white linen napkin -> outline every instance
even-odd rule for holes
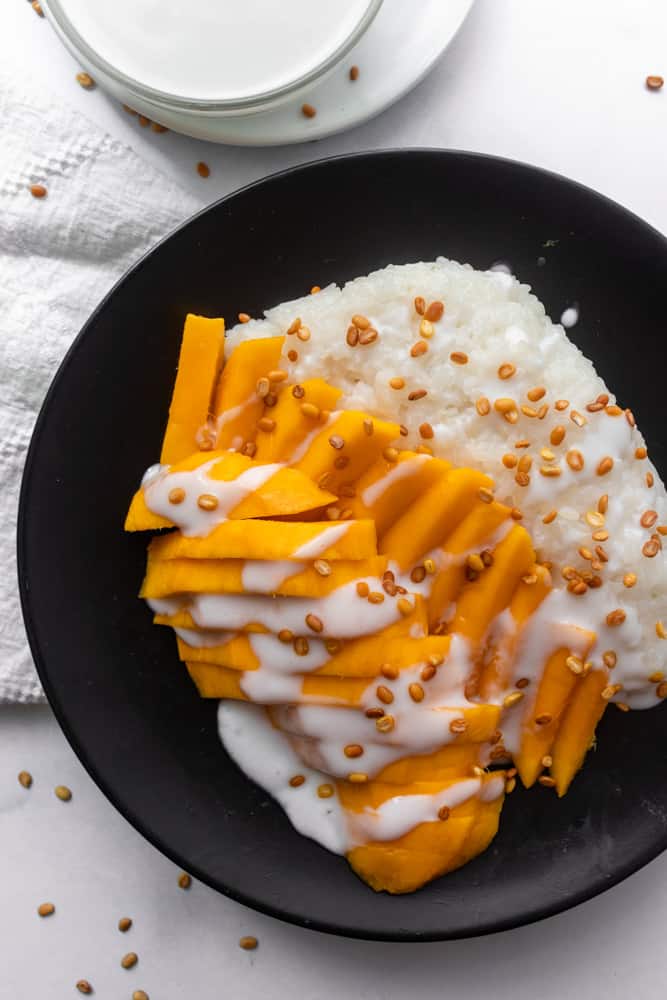
[[[89,314],[125,269],[155,242],[202,204],[194,197],[82,115],[42,92],[30,92],[18,74],[0,79],[0,567],[0,702],[30,702],[44,699],[27,644],[19,605],[15,553],[15,534],[19,487],[26,451],[39,407],[60,361]],[[32,184],[43,184],[49,193],[39,200],[29,193]]]

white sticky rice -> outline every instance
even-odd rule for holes
[[[268,310],[265,319],[234,326],[227,335],[231,346],[243,339],[284,334],[296,316],[312,332],[308,342],[286,336],[283,361],[292,382],[320,376],[345,391],[340,407],[359,409],[405,424],[410,433],[398,445],[414,449],[420,442],[419,425],[430,422],[435,435],[426,442],[436,455],[454,463],[479,468],[495,479],[497,499],[519,509],[541,560],[552,562],[554,585],[563,587],[562,566],[586,567],[579,550],[596,548],[587,514],[598,510],[600,496],[608,495],[603,586],[580,599],[591,607],[591,627],[604,634],[604,613],[620,607],[628,612],[628,658],[623,674],[624,690],[616,699],[638,708],[656,703],[655,684],[647,679],[664,666],[665,656],[655,626],[666,612],[667,580],[662,549],[651,559],[642,550],[658,526],[667,524],[667,494],[651,460],[634,456],[646,443],[629,418],[586,409],[601,394],[608,394],[610,405],[617,399],[596,373],[594,366],[567,337],[562,326],[552,322],[528,287],[506,273],[484,272],[441,258],[434,262],[388,267],[339,287],[333,286]],[[411,357],[410,349],[419,339],[420,318],[413,304],[416,296],[445,303],[445,312],[421,357]],[[366,315],[380,334],[375,344],[350,348],[345,337],[353,314]],[[506,453],[533,457],[529,486],[521,487],[515,481],[516,469],[506,469],[501,458]],[[509,397],[516,401],[520,419],[513,425],[492,407],[496,399]],[[579,449],[586,459],[583,470],[573,473],[563,456],[570,449]],[[547,388],[543,399],[533,404],[525,394],[538,385]],[[558,464],[562,473],[551,478],[540,474],[540,466]],[[475,405],[482,396],[491,402],[491,413],[481,417]],[[656,511],[656,524],[648,528],[639,524],[643,512]],[[555,427],[565,427],[565,440],[557,447],[550,442]],[[506,362],[516,366],[516,373],[505,381],[497,371]],[[614,467],[605,475],[598,475],[599,462],[609,455]],[[406,381],[403,390],[390,389],[389,380],[398,375]],[[462,365],[451,361],[451,352],[464,352],[470,360]],[[427,389],[424,399],[408,402],[409,391]],[[529,414],[545,403],[550,405],[543,420]],[[622,580],[627,573],[637,574],[637,583],[629,589]],[[558,513],[553,523],[543,524],[543,517],[555,509]],[[581,428],[571,418],[572,410],[586,418]],[[286,359],[288,349],[299,352],[296,363]],[[531,443],[525,450],[515,447],[523,438]],[[569,404],[560,411],[554,406],[559,399]],[[647,485],[647,472],[655,478],[652,486]],[[619,405],[632,407],[632,400],[621,400]]]

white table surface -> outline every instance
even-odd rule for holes
[[[0,708],[0,999],[57,1000],[78,995],[74,983],[89,978],[99,999],[122,1000],[141,987],[155,1000],[281,998],[380,1000],[492,996],[497,1000],[559,1000],[565,994],[586,998],[663,1000],[666,992],[662,947],[667,911],[667,855],[617,887],[568,913],[519,930],[463,942],[406,946],[348,941],[298,929],[245,909],[197,883],[187,892],[177,887],[178,870],[140,837],[113,809],[82,769],[46,706]],[[251,180],[291,164],[346,151],[395,146],[436,146],[472,149],[508,156],[557,170],[612,196],[667,233],[667,92],[647,93],[642,82],[648,73],[667,75],[667,4],[653,0],[479,0],[455,42],[431,76],[407,98],[370,123],[330,140],[288,148],[234,149],[145,130],[100,92],[83,92],[73,80],[78,68],[26,2],[7,0],[0,4],[0,51],[20,52],[23,71],[92,117],[181,182],[211,200]],[[242,934],[257,935],[259,950],[247,954],[236,944]],[[119,967],[120,957],[131,949],[139,954],[139,964],[128,972]],[[62,804],[52,792],[60,782],[73,788],[73,801]],[[45,899],[56,903],[56,915],[40,920],[35,909]],[[25,767],[35,776],[32,790],[21,789],[15,775]],[[135,921],[129,934],[119,934],[115,923],[126,914]],[[211,165],[211,178],[202,181],[194,169],[200,159]]]

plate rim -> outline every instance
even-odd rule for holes
[[[50,383],[33,427],[22,474],[19,496],[16,541],[18,586],[23,620],[32,658],[50,707],[65,737],[85,770],[108,801],[139,834],[171,861],[217,892],[256,911],[297,926],[352,939],[414,943],[423,943],[479,937],[525,926],[569,910],[604,893],[644,867],[667,849],[667,831],[625,865],[617,867],[611,875],[600,874],[583,889],[568,892],[554,902],[525,908],[520,915],[488,920],[447,932],[409,930],[403,927],[395,931],[369,931],[285,911],[212,878],[165,843],[157,832],[147,832],[141,819],[125,803],[121,804],[92,764],[51,684],[47,660],[37,638],[36,616],[31,606],[30,589],[25,577],[29,527],[27,508],[44,425],[51,406],[73,357],[101,313],[125,281],[141,269],[162,246],[208,212],[215,211],[233,199],[267,183],[342,161],[394,158],[427,157],[499,163],[512,169],[540,175],[548,180],[571,187],[647,230],[662,244],[667,258],[667,235],[615,200],[578,181],[548,169],[518,160],[475,151],[432,147],[389,147],[322,157],[272,173],[238,188],[194,213],[145,251],[115,282],[86,320],[62,359]]]

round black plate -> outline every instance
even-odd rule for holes
[[[575,183],[524,165],[468,153],[414,150],[365,154],[328,160],[282,173],[222,200],[191,220],[138,263],[111,292],[86,325],[56,376],[37,423],[24,475],[19,528],[20,586],[30,644],[49,700],[74,749],[107,796],[141,832],[182,867],[235,899],[284,919],[323,930],[368,938],[427,940],[479,934],[542,918],[599,893],[649,861],[667,846],[665,712],[606,713],[597,745],[564,801],[543,788],[512,794],[503,812],[500,833],[486,854],[410,897],[376,895],[352,874],[344,861],[295,833],[280,808],[236,769],[217,742],[215,703],[201,701],[176,656],[171,634],[151,625],[149,612],[135,596],[142,576],[146,538],[122,534],[123,513],[145,467],[157,460],[185,311],[233,318],[240,309],[259,316],[263,308],[306,293],[312,284],[339,283],[390,263],[429,260],[441,254],[484,268],[501,258],[534,289],[554,318],[573,300],[581,306],[581,320],[571,334],[625,403],[632,406],[659,468],[665,474],[664,343],[667,243],[658,233],[620,207]]]

